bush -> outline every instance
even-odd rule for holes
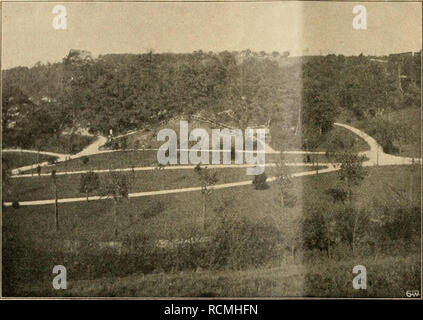
[[[421,224],[420,219],[420,207],[402,208],[392,208],[386,207],[383,211],[383,221],[381,233],[391,240],[394,241],[400,240],[404,240],[408,241],[416,237],[418,238],[420,235],[420,228]]]
[[[85,156],[84,155],[81,159],[82,163],[84,164],[88,164],[89,160],[89,157]]]
[[[21,208],[20,207],[19,201],[16,201],[16,200],[12,202],[12,207],[15,209]]]
[[[334,188],[330,188],[326,190],[325,189],[325,194],[329,195],[332,199],[334,203],[339,202],[340,202],[343,204],[344,204],[348,197],[348,191],[341,187],[336,187]]]
[[[139,141],[138,139],[134,141],[133,147],[135,150],[140,149],[140,139]]]
[[[317,249],[326,251],[328,255],[332,255],[332,251],[338,246],[348,246],[351,250],[360,247],[367,242],[368,238],[372,236],[370,229],[372,225],[369,216],[365,210],[360,210],[353,208],[345,207],[323,212],[320,210],[314,210],[308,213],[303,226],[303,233],[305,248],[309,250]]]
[[[305,249],[313,250],[314,249],[318,249],[321,251],[328,251],[331,244],[331,241],[329,231],[329,227],[327,223],[323,214],[319,210],[315,210],[310,212],[304,221],[303,228],[303,233],[304,243]]]
[[[282,242],[282,235],[273,224],[265,220],[252,222],[244,217],[238,217],[231,214],[226,214],[219,219],[215,229],[212,234],[208,252],[210,256],[210,265],[212,269],[217,268],[228,267],[232,269],[241,269],[251,266],[257,266],[266,263],[270,261],[279,255],[279,246]]]
[[[253,182],[254,188],[257,190],[264,190],[268,188],[269,187],[266,181],[267,179],[267,177],[265,173],[261,173],[263,174],[257,175],[255,176]]]
[[[127,149],[128,145],[128,140],[127,136],[125,136],[121,139],[121,143],[120,145],[122,149]]]

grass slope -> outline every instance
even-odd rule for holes
[[[108,200],[65,204],[59,206],[60,233],[56,234],[54,230],[54,206],[23,207],[18,209],[6,208],[3,212],[3,254],[14,259],[6,259],[3,264],[3,274],[8,276],[4,283],[13,284],[13,291],[5,292],[6,295],[53,295],[61,294],[81,296],[86,295],[115,296],[119,295],[138,296],[284,296],[288,295],[354,297],[360,296],[385,297],[404,297],[404,290],[415,290],[420,281],[420,254],[415,247],[405,246],[388,247],[383,255],[374,256],[365,252],[351,252],[345,249],[335,259],[326,259],[322,253],[305,257],[301,264],[292,265],[284,258],[275,264],[239,271],[202,270],[164,273],[158,270],[151,274],[108,275],[101,278],[73,279],[66,293],[51,292],[51,265],[59,261],[69,265],[69,275],[78,266],[78,257],[68,257],[58,250],[65,240],[114,241],[112,201]],[[202,235],[201,192],[132,199],[119,204],[119,241],[128,236],[146,237],[152,239],[179,239]],[[360,207],[402,206],[410,195],[415,204],[420,203],[420,169],[407,166],[368,167],[369,175],[355,193],[355,204]],[[252,221],[261,221],[277,213],[278,189],[274,183],[266,190],[256,190],[251,186],[247,186],[214,191],[207,202],[206,225],[212,224],[217,218],[220,206],[227,200],[233,200],[232,210]],[[323,192],[337,182],[337,172],[327,174],[296,178],[294,187],[300,197],[296,207],[287,209],[286,214],[304,215],[306,206],[329,208],[331,201]],[[358,264],[364,264],[368,271],[368,291],[352,290],[352,267]],[[126,261],[124,255],[121,259],[123,271]],[[39,252],[44,252],[45,260],[40,259]],[[27,275],[33,279],[28,282]]]
[[[51,161],[57,158],[56,157],[48,156],[42,154],[38,155],[34,153],[22,152],[3,152],[2,155],[3,163],[8,169],[12,169],[28,165],[35,164],[39,162]]]

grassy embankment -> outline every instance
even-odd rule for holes
[[[239,271],[202,270],[191,266],[188,270],[163,272],[157,269],[154,274],[122,274],[123,266],[118,273],[112,269],[99,275],[92,271],[86,279],[78,277],[79,272],[72,274],[72,270],[77,270],[78,259],[54,251],[54,246],[66,240],[113,241],[113,218],[110,200],[60,205],[60,233],[55,235],[53,224],[54,206],[23,207],[19,209],[6,208],[3,215],[3,251],[13,250],[13,260],[5,260],[4,264],[9,278],[5,283],[13,283],[13,295],[58,295],[57,291],[51,289],[50,264],[65,259],[70,266],[69,274],[75,277],[65,295],[74,295],[199,296],[203,295],[220,296],[274,296],[297,295],[330,296],[404,296],[404,290],[414,290],[419,283],[419,241],[403,242],[398,239],[396,247],[388,245],[384,252],[378,255],[364,251],[351,253],[348,249],[339,249],[340,253],[329,259],[323,254],[308,254],[300,261],[290,265],[284,257],[275,259],[272,263]],[[202,234],[201,197],[199,191],[182,194],[133,199],[118,205],[121,222],[119,239],[136,235],[156,239],[179,239]],[[401,206],[405,197],[420,201],[420,170],[411,171],[409,167],[393,167],[368,168],[369,174],[356,194],[357,207],[368,208],[387,206]],[[276,185],[272,184],[269,189],[260,191],[248,186],[215,191],[208,201],[207,222],[211,226],[218,216],[216,212],[225,199],[232,200],[233,209],[251,221],[260,221],[277,212],[274,205],[278,195]],[[337,172],[328,174],[295,179],[297,192],[304,194],[295,207],[287,210],[301,216],[308,202],[317,206],[328,206],[330,201],[323,191],[336,183]],[[356,291],[351,288],[352,266],[362,263],[368,268],[368,291]],[[23,274],[31,274],[35,280],[28,286],[26,279],[20,279]],[[125,258],[117,255],[116,259],[126,265]],[[47,259],[36,254],[40,250],[46,253]],[[378,211],[374,209],[373,216],[377,220]]]
[[[8,169],[12,169],[33,164],[40,162],[51,161],[55,160],[57,158],[51,156],[40,154],[38,155],[34,153],[22,152],[2,152],[3,165],[7,166]]]

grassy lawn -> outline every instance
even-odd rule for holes
[[[360,186],[355,188],[353,199],[355,208],[369,208],[381,206],[395,206],[407,204],[411,199],[420,203],[421,196],[420,193],[421,188],[420,185],[421,181],[420,166],[394,166],[372,167],[366,167],[368,174]],[[328,202],[331,202],[330,197],[322,192],[327,189],[337,184],[338,178],[338,172],[331,172],[331,173],[315,176],[303,177],[304,195],[305,193],[304,201],[306,205],[313,206],[327,207]],[[410,199],[410,193],[412,194]]]
[[[131,222],[128,232],[147,232],[155,237],[167,239],[187,237],[190,233],[197,232],[201,225],[201,192],[188,192],[179,194],[160,195],[150,197],[134,198],[129,201],[123,201],[119,206],[122,218],[123,224]],[[354,200],[357,207],[371,207],[376,203],[387,205],[397,205],[408,201],[410,191],[415,202],[420,200],[420,180],[419,169],[413,172],[408,166],[394,166],[388,167],[368,168],[369,175],[355,193]],[[112,240],[113,217],[111,200],[60,204],[60,214],[64,239],[77,239],[86,237],[107,240]],[[233,210],[255,219],[272,212],[277,204],[278,194],[277,185],[271,183],[268,190],[254,190],[253,186],[237,187],[213,191],[208,202],[208,218],[212,220],[223,200],[228,198],[233,204]],[[43,206],[24,206],[18,209],[5,208],[3,216],[3,224],[5,228],[12,227],[18,232],[34,236],[53,233],[53,204]],[[302,204],[306,205],[326,207],[332,200],[323,192],[337,182],[337,172],[308,176],[294,179],[296,192],[299,197],[297,205],[293,210],[302,213]],[[191,186],[190,181],[195,182],[194,173],[172,171],[173,177],[166,176],[166,172],[154,172],[150,174],[160,175],[175,187]],[[245,171],[241,169],[220,169],[225,171],[224,175],[219,171],[220,182],[246,180]],[[139,179],[137,191],[144,188],[159,189],[160,179],[155,179],[147,172],[149,178]],[[36,191],[41,198],[52,198],[52,192],[46,192],[47,185]],[[65,187],[71,190],[75,190],[79,182],[77,179],[74,186]],[[71,191],[73,196],[84,196],[77,191]],[[42,178],[30,178],[21,181],[35,181]],[[156,210],[157,203],[161,203],[160,210]],[[64,182],[75,178],[65,177]],[[158,182],[156,188],[152,181]],[[414,178],[410,185],[411,174]],[[185,185],[178,179],[183,179]]]
[[[89,156],[87,164],[83,162],[83,158],[73,159],[50,166],[41,169],[41,173],[49,173],[53,170],[60,172],[88,170],[103,170],[135,167],[150,166],[158,166],[157,155],[157,151],[152,150],[140,151],[126,150],[128,151],[119,151],[103,153]],[[306,156],[299,154],[285,154],[284,158],[286,162],[306,162]],[[276,154],[266,154],[265,159],[266,163],[278,161],[280,155]],[[329,162],[325,155],[318,155],[320,163]],[[210,154],[210,163],[212,158]],[[36,174],[34,168],[34,175]]]
[[[47,137],[43,137],[40,143],[39,147],[41,151],[55,152],[58,153],[69,154],[67,153],[75,154],[81,151],[87,146],[92,143],[95,137],[76,134],[74,134],[71,140],[70,135],[66,134],[67,135],[60,135],[58,138],[56,135]],[[3,148],[13,148],[17,145],[10,145],[13,141],[6,140],[8,141],[3,140]],[[38,146],[34,145],[29,145],[25,149],[37,150]]]
[[[118,204],[119,224],[119,234],[117,240],[113,234],[114,226],[112,200],[72,203],[59,205],[60,234],[54,232],[54,209],[52,205],[15,208],[7,207],[3,212],[3,249],[12,250],[16,260],[3,265],[9,273],[13,270],[16,292],[20,295],[52,295],[61,294],[82,296],[86,295],[109,296],[256,296],[375,296],[379,297],[404,296],[404,290],[414,290],[420,274],[420,256],[412,247],[408,252],[399,246],[399,253],[392,248],[389,255],[376,257],[359,252],[354,254],[347,250],[348,256],[326,260],[320,252],[316,259],[308,257],[300,264],[294,264],[282,259],[279,265],[269,265],[238,271],[203,270],[165,273],[158,271],[152,274],[134,274],[123,276],[108,276],[100,278],[78,279],[69,282],[69,290],[63,293],[51,292],[51,263],[57,260],[70,265],[69,276],[78,262],[78,258],[64,258],[54,250],[62,244],[64,240],[111,241],[115,240],[122,241],[128,236],[147,237],[151,239],[178,239],[204,235],[203,229],[201,192],[184,193],[132,199]],[[356,191],[354,199],[356,206],[366,208],[401,205],[410,196],[416,204],[420,202],[420,169],[407,166],[370,167],[368,176]],[[207,202],[206,225],[213,225],[221,212],[222,205],[231,207],[230,211],[243,216],[250,221],[261,221],[270,217],[278,217],[278,191],[276,183],[266,190],[255,190],[252,185],[213,191]],[[315,175],[294,179],[294,189],[299,198],[295,207],[286,209],[286,214],[301,216],[305,207],[311,206],[329,208],[331,201],[323,192],[337,182],[337,172],[327,174]],[[351,288],[352,266],[363,263],[368,271],[368,290],[358,292]],[[51,261],[44,265],[31,252],[45,251]],[[30,274],[33,281],[19,280],[19,274]],[[125,259],[123,255],[122,262],[125,269]]]
[[[70,140],[69,135],[61,135],[58,139],[52,138],[47,141],[41,146],[41,150],[46,151],[61,153],[66,153],[64,154],[70,153],[75,154],[81,151],[87,146],[92,143],[95,137],[88,136],[84,136],[75,134],[73,140],[72,150],[70,150]]]
[[[130,189],[130,193],[137,192],[184,188],[200,186],[199,178],[193,169],[186,170],[182,169],[179,170],[160,170],[136,171],[133,173],[126,172],[133,179]],[[51,177],[34,175],[32,178],[12,178],[9,184],[11,193],[4,195],[4,201],[10,201],[41,200],[54,198],[54,185]],[[58,193],[59,198],[79,197],[83,197],[86,195],[79,192],[81,174],[73,174],[71,175],[61,175],[57,176]],[[222,168],[220,169],[210,169],[217,172],[218,184],[241,181],[253,180],[253,176],[246,175],[246,168]],[[312,166],[288,167],[289,172],[293,173],[313,170]],[[265,172],[267,176],[273,176],[272,168],[268,168]],[[90,193],[90,195],[101,195],[100,190]],[[99,173],[100,179],[107,173]]]
[[[125,225],[132,218],[128,232],[145,232],[154,237],[168,239],[189,237],[188,235],[199,230],[202,222],[201,211],[201,194],[199,191],[177,194],[159,195],[150,197],[134,198],[119,204],[119,212]],[[60,216],[64,239],[92,238],[106,240],[113,240],[112,230],[113,226],[112,200],[95,201],[60,204]],[[232,200],[234,206],[234,210],[254,219],[258,219],[272,211],[277,203],[277,189],[274,184],[270,184],[270,188],[266,190],[256,190],[250,185],[213,191],[209,198],[208,205],[208,218],[212,220],[221,204],[226,199]],[[35,237],[54,233],[53,226],[54,205],[49,205],[43,206],[23,206],[17,210],[10,207],[4,208],[3,223],[5,229],[9,226],[19,233],[31,235]],[[238,173],[238,179],[247,181],[244,170],[231,171],[235,178]],[[297,189],[301,191],[301,179],[294,179]],[[157,212],[150,212],[157,204],[161,204],[162,209]],[[220,174],[222,183],[230,177]],[[45,193],[44,197],[51,198],[51,193]],[[188,179],[194,179],[194,175],[190,175]],[[177,185],[182,187],[180,181]]]
[[[56,157],[45,155],[42,154],[38,155],[34,153],[22,152],[3,152],[2,155],[3,162],[8,169],[12,169],[41,162],[50,161],[56,159]]]
[[[179,149],[180,126],[179,120],[171,120],[164,125],[137,132],[128,136],[114,139],[113,141],[121,144],[123,140],[126,140],[128,148],[159,148],[164,142],[157,140],[157,136],[158,132],[162,129],[170,129],[175,131],[178,137],[178,147]],[[209,135],[210,146],[211,148],[211,137],[212,129],[224,129],[216,127],[209,123],[196,120],[193,119],[188,121],[188,136],[193,129],[199,128],[203,129],[207,131]],[[197,142],[189,141],[189,146],[192,146]]]
[[[370,149],[366,142],[350,131],[344,128],[334,126],[329,135],[329,139],[321,144],[315,151],[327,151],[330,140],[335,138],[339,139],[341,142],[346,144],[353,141],[354,145],[352,151],[356,152]],[[153,130],[139,132],[128,136],[124,138],[118,138],[113,141],[120,142],[124,139],[127,139],[127,147],[128,149],[136,147],[139,148],[158,148],[164,143],[157,140],[157,134],[161,128],[158,128]],[[211,130],[215,128],[210,124],[199,121],[193,120],[189,122],[188,132],[196,128],[200,128],[204,129],[208,132],[210,141],[210,148],[212,147]],[[180,132],[179,131],[179,122],[171,121],[162,128],[168,128],[174,130],[177,134],[179,139]],[[271,141],[270,144],[275,150],[278,150],[278,145],[275,141]],[[191,147],[197,142],[189,141],[189,147]],[[300,147],[292,149],[300,150]],[[178,143],[178,149],[179,147],[179,141]]]
[[[348,149],[348,151],[357,152],[369,150],[368,144],[362,139],[347,129],[342,127],[334,126],[331,130],[327,135],[322,137],[321,143],[317,146],[315,150],[307,150],[310,151],[319,151],[326,152],[327,150],[331,150],[330,146],[336,141],[338,147],[341,148]],[[292,147],[288,150],[300,150],[303,142],[301,137],[292,137],[298,140],[292,142],[292,146],[293,145],[298,147]],[[280,148],[281,141],[272,138],[270,145],[274,150],[279,150]],[[287,142],[283,140],[283,144],[286,144]]]
[[[87,164],[83,162],[83,158],[73,159],[50,166],[46,168],[42,168],[42,172],[51,172],[54,168],[58,172],[103,169],[108,169],[127,168],[133,166],[135,167],[140,166],[153,166],[157,165],[157,151],[129,151],[122,151],[103,153],[89,156]]]

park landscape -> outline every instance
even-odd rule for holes
[[[4,296],[211,297],[404,297],[407,290],[421,290],[421,52],[393,54],[386,56],[357,56],[329,55],[294,57],[276,52],[220,52],[113,54],[93,58],[72,49],[62,62],[9,69],[3,72],[2,156],[2,291]],[[162,142],[157,141],[157,133],[164,128],[179,129],[180,120],[188,121],[190,129],[261,128],[266,129],[264,174],[246,176],[246,164],[234,164],[235,149],[220,151],[231,153],[232,163],[211,165],[160,165],[156,154]],[[51,286],[53,266],[60,264],[67,268],[68,290],[56,290]],[[367,290],[355,290],[351,284],[355,265],[365,265],[368,275]]]

